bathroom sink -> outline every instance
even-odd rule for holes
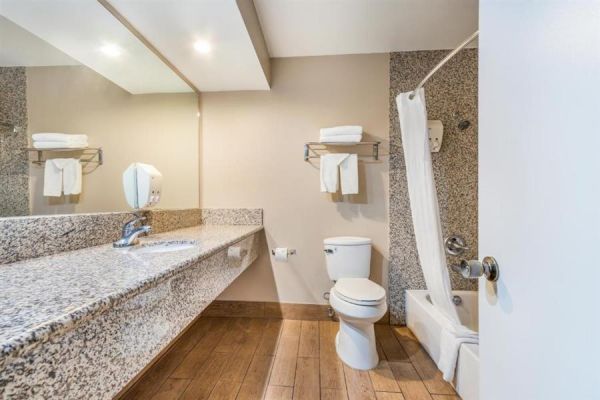
[[[170,241],[161,241],[144,243],[133,247],[129,249],[129,252],[136,254],[149,254],[164,253],[180,251],[190,249],[196,247],[198,244],[198,242],[193,240],[172,240]]]

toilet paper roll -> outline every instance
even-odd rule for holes
[[[288,248],[276,248],[275,251],[275,260],[278,261],[287,261],[288,257]]]
[[[236,247],[232,246],[228,248],[227,254],[228,258],[232,259],[239,260],[243,257],[243,253],[241,247]]]

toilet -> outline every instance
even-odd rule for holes
[[[368,370],[377,366],[379,360],[376,345],[374,330],[374,323],[384,316],[387,310],[386,295],[385,289],[369,279],[370,271],[370,262],[372,241],[368,238],[358,237],[332,237],[324,240],[324,247],[327,269],[330,279],[336,283],[331,289],[329,298],[330,304],[337,314],[340,321],[340,326],[336,339],[337,354],[344,363],[353,368],[361,370]]]

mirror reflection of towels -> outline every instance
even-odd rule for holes
[[[45,161],[44,181],[44,186],[43,195],[49,197],[60,197],[63,193],[66,195],[76,195],[81,193],[82,185],[82,168],[79,159],[71,158],[56,158]]]

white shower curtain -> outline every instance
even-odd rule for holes
[[[444,249],[437,194],[433,174],[428,134],[424,89],[417,90],[413,99],[408,98],[412,92],[399,94],[396,99],[399,114],[409,196],[418,255],[432,303],[444,321],[444,328],[442,334],[440,359],[436,361],[446,380],[452,380],[460,344],[465,342],[474,343],[478,341],[477,333],[473,332],[462,326],[452,299],[451,286]]]

